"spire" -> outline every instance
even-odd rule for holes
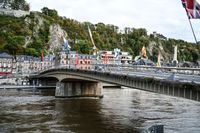
[[[160,63],[161,59],[161,54],[159,50],[157,62],[157,67],[161,67],[161,61]]]
[[[178,62],[177,57],[177,53],[178,49],[177,44],[174,48],[174,55],[172,63],[174,66],[177,66]]]
[[[89,27],[89,24],[88,26],[88,30],[91,41],[93,45],[93,53],[95,56],[98,50],[94,42],[91,31]]]

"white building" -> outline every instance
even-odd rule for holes
[[[58,66],[62,67],[73,68],[78,69],[82,69],[87,70],[92,69],[94,68],[94,64],[96,64],[96,56],[92,55],[84,54],[80,54],[75,51],[69,51],[65,52],[60,52],[59,64]]]
[[[114,51],[101,51],[98,53],[97,62],[99,64],[115,64],[119,65],[122,64],[128,64],[132,63],[132,54],[131,56],[129,52],[123,52],[119,49],[114,49]]]
[[[20,74],[27,75],[25,74],[29,75],[29,74],[37,72],[51,68],[54,66],[54,56],[45,56],[43,62],[41,58],[31,56],[23,55],[19,55],[15,58],[17,58],[17,73]]]
[[[30,12],[26,11],[18,10],[6,9],[0,8],[0,14],[3,15],[11,16],[16,17],[23,17],[27,15],[30,15]]]
[[[54,61],[55,57],[54,55],[48,55],[44,57],[44,61],[42,61],[42,70],[44,70],[52,68],[55,66],[55,59]]]
[[[8,53],[2,52],[4,53],[0,53],[0,75],[2,75],[14,73],[16,72],[16,63],[12,55],[6,54]]]

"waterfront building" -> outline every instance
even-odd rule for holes
[[[56,63],[57,64],[56,68],[58,66],[71,68],[75,68],[76,61],[76,57],[77,55],[76,51],[61,51],[59,54],[59,58],[55,60],[59,60],[55,62],[58,62],[58,64]]]
[[[4,52],[2,53],[0,53],[0,75],[3,76],[1,75],[11,74],[16,72],[16,64],[15,60],[12,55],[7,54],[9,53]]]
[[[31,72],[32,73],[40,71],[42,67],[41,68],[42,62],[41,64],[41,59],[36,57],[32,57],[32,58],[29,62],[29,68]]]
[[[93,69],[93,64],[95,64],[96,60],[96,56],[94,55],[83,54],[79,54],[75,51],[66,51],[68,52],[63,51],[59,53],[60,57],[59,65],[62,67],[74,68],[79,69],[85,69],[83,70]]]
[[[115,55],[113,51],[100,51],[98,54],[97,64],[114,64],[115,62],[114,63],[115,59]]]
[[[32,61],[30,63],[30,68],[32,73],[35,72],[37,72],[49,69],[55,66],[55,56],[53,55],[46,55],[43,59],[39,57],[34,57]]]
[[[59,64],[63,66],[66,66],[68,64],[68,60],[66,59],[68,59],[68,55],[65,51],[61,51],[59,55],[60,55],[60,60]]]
[[[93,65],[95,62],[95,58],[96,56],[95,55],[81,54],[77,54],[78,57],[76,57],[76,64],[77,62],[76,67],[77,69],[81,69],[88,70],[93,69],[94,65]]]
[[[129,52],[121,52],[120,59],[121,57],[121,63],[124,64],[128,64],[132,63],[132,54],[131,56]]]
[[[52,67],[53,65],[54,67],[54,56],[50,55],[44,57],[44,60],[40,59],[42,58],[30,56],[24,55],[18,55],[17,57],[16,55],[17,67],[17,72],[18,74],[29,75],[31,73],[33,73],[48,69]]]
[[[132,56],[127,52],[120,52],[119,48],[114,50],[115,51],[103,51],[99,53],[96,55],[83,54],[79,54],[75,51],[63,51],[58,54],[59,55],[57,59],[57,65],[56,62],[56,57],[53,55],[48,55],[42,58],[35,57],[26,55],[18,55],[14,57],[13,56],[6,53],[1,53],[0,56],[0,74],[18,74],[28,76],[29,74],[45,70],[54,67],[65,67],[77,69],[82,69],[87,70],[94,69],[94,64],[104,64],[105,58],[107,58],[107,64],[124,64],[132,62]],[[116,55],[116,51],[118,51],[117,53]]]
[[[124,52],[119,49],[114,49],[114,51],[101,51],[98,53],[97,62],[99,64],[114,64],[118,65],[123,64],[128,64],[132,63],[132,54],[131,56],[129,52]]]
[[[53,55],[48,55],[44,57],[44,61],[42,61],[42,70],[45,70],[51,68],[55,65],[55,56]]]
[[[24,84],[28,84],[28,81],[26,77],[33,73],[45,70],[51,68],[53,65],[54,67],[54,56],[51,55],[45,56],[43,60],[41,58],[25,55],[16,55],[15,57],[4,52],[2,53],[0,53],[0,77],[4,76],[8,77],[9,76],[11,78],[5,79],[0,81],[0,84],[21,84],[19,85],[26,83]],[[11,75],[12,74],[14,75]]]
[[[18,55],[16,56],[17,68],[17,74],[27,74],[31,73],[32,69],[31,71],[30,66],[33,60],[33,57],[32,56],[22,55]]]

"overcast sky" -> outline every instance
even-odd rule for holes
[[[31,10],[40,11],[41,8],[46,7],[57,10],[59,15],[78,20],[78,21],[83,22],[88,21],[94,24],[101,22],[108,24],[113,24],[120,27],[121,30],[125,27],[146,28],[149,34],[155,31],[164,35],[169,38],[182,39],[187,41],[194,42],[194,38],[184,9],[182,6],[181,0],[27,0],[31,6]],[[192,20],[193,27],[194,27],[198,42],[200,39],[200,19]]]

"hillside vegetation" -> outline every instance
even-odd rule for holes
[[[140,51],[143,46],[147,46],[147,51],[149,58],[156,62],[157,59],[158,51],[160,51],[165,61],[168,62],[172,60],[174,47],[176,45],[178,45],[178,57],[179,61],[196,61],[199,57],[200,46],[198,45],[181,40],[171,39],[161,39],[152,35],[147,35],[147,30],[143,28],[134,28],[126,27],[122,32],[117,26],[110,24],[106,24],[102,23],[94,24],[87,22],[81,23],[75,20],[68,18],[59,16],[56,10],[49,9],[46,7],[39,12],[31,12],[29,16],[18,18],[12,17],[10,16],[0,15],[0,52],[5,51],[13,55],[20,54],[25,54],[37,56],[40,56],[43,51],[45,51],[45,54],[49,54],[48,50],[51,44],[49,43],[51,38],[49,29],[52,24],[57,24],[67,33],[66,38],[68,39],[72,49],[81,53],[87,54],[91,54],[93,45],[90,40],[88,32],[88,25],[92,32],[94,41],[96,45],[99,50],[112,50],[115,48],[120,48],[121,50],[130,52],[134,56],[132,57],[139,55]]]

